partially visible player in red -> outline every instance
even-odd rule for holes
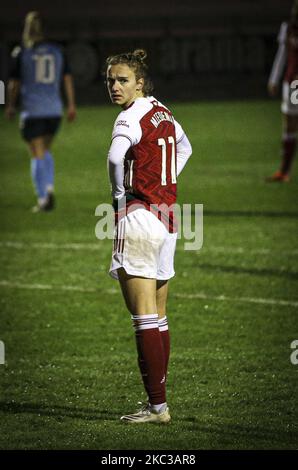
[[[170,350],[170,341],[166,311],[168,291],[168,280],[174,276],[174,256],[177,236],[171,215],[165,211],[161,214],[156,211],[150,211],[150,205],[156,207],[159,203],[170,207],[176,200],[177,177],[182,170],[192,151],[189,141],[181,127],[167,108],[151,95],[152,85],[147,73],[146,54],[145,50],[137,50],[131,53],[115,55],[107,59],[106,81],[111,101],[120,106],[122,110],[115,121],[108,158],[109,173],[115,210],[119,217],[116,225],[114,247],[110,271],[112,277],[119,280],[126,305],[132,316],[132,320],[135,331],[139,367],[148,397],[148,401],[137,413],[122,416],[121,420],[132,423],[141,423],[146,422],[165,423],[171,420],[166,398],[166,379]],[[125,205],[123,215],[119,207]]]
[[[278,84],[285,68],[283,81],[282,98],[282,102],[281,109],[283,117],[282,154],[282,160],[280,169],[271,176],[267,178],[267,182],[288,182],[290,178],[290,172],[295,154],[297,141],[298,123],[298,104],[293,103],[293,94],[294,88],[291,88],[291,84],[298,79],[298,0],[295,0],[293,6],[289,23],[283,22],[281,26],[278,38],[279,47],[274,62],[268,84],[268,91],[271,96],[275,96],[278,91]]]

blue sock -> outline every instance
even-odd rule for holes
[[[47,193],[46,190],[46,174],[45,170],[44,159],[35,158],[31,158],[31,174],[38,198],[45,198]]]
[[[45,153],[44,158],[45,164],[46,180],[46,184],[47,188],[53,191],[54,183],[54,160],[52,155],[48,149]]]

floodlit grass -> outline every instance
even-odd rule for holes
[[[266,185],[263,178],[277,168],[279,162],[280,116],[277,102],[173,104],[171,108],[187,132],[193,146],[193,155],[179,181],[179,203],[204,203],[204,246],[199,252],[184,251],[183,240],[179,241],[176,257],[176,277],[171,281],[168,314],[171,329],[172,349],[168,383],[168,399],[173,420],[168,426],[125,427],[119,420],[120,415],[134,410],[138,401],[145,398],[137,367],[134,339],[129,315],[125,308],[117,283],[107,275],[110,260],[111,240],[98,241],[95,236],[95,206],[110,200],[106,169],[106,159],[111,130],[118,109],[112,107],[80,108],[76,124],[64,123],[55,143],[57,209],[51,213],[34,215],[28,210],[34,202],[29,173],[29,157],[15,125],[1,120],[1,187],[0,288],[1,296],[0,339],[5,343],[6,363],[0,366],[0,449],[296,449],[298,440],[297,409],[298,368],[290,362],[291,342],[298,338],[297,315],[298,240],[298,177],[295,169],[291,184]]]

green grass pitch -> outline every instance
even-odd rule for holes
[[[111,240],[98,241],[95,236],[95,207],[110,200],[106,169],[106,158],[113,122],[118,110],[111,106],[80,109],[75,124],[64,123],[55,143],[57,209],[51,213],[34,215],[29,210],[34,201],[30,178],[28,153],[18,133],[17,125],[0,118],[1,182],[0,290],[1,294],[0,340],[5,344],[5,364],[0,366],[0,449],[11,449],[296,449],[298,441],[298,366],[291,363],[291,342],[298,339],[297,307],[298,247],[298,184],[297,165],[290,184],[265,184],[264,177],[276,169],[279,163],[281,124],[278,101],[173,104],[171,108],[187,132],[193,147],[193,154],[179,181],[179,203],[204,203],[204,246],[199,252],[183,250],[183,240],[179,241],[176,256],[176,277],[171,281],[168,311],[172,341],[172,350],[168,381],[168,399],[173,421],[167,426],[126,426],[118,420],[121,414],[135,410],[137,402],[145,399],[137,367],[133,330],[117,284],[107,274],[110,260]]]

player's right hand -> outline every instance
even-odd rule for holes
[[[268,85],[268,92],[270,96],[276,96],[278,92],[278,86],[274,84],[269,82]]]
[[[16,109],[12,106],[7,106],[5,109],[5,115],[7,119],[11,120],[15,117],[16,113]]]
[[[76,114],[77,114],[75,106],[69,106],[67,110],[67,119],[69,122],[73,122],[76,118]]]

